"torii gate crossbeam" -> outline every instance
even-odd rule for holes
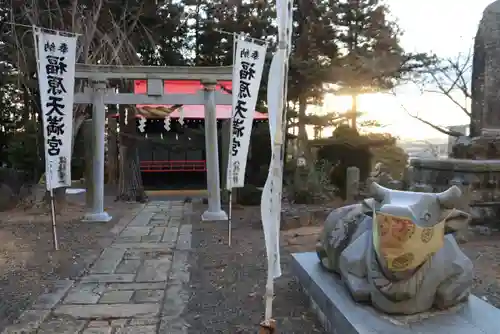
[[[119,66],[76,64],[75,79],[88,79],[92,85],[81,92],[75,92],[74,104],[92,104],[93,108],[92,120],[95,143],[93,149],[92,180],[93,188],[91,212],[86,214],[84,221],[95,222],[105,222],[111,219],[108,213],[104,211],[104,188],[105,128],[105,104],[149,104],[172,105],[176,104],[191,105],[205,104],[205,140],[207,156],[207,182],[209,198],[209,208],[202,214],[202,219],[207,221],[226,220],[227,216],[221,207],[217,127],[215,110],[217,105],[232,105],[232,96],[215,91],[217,82],[232,80],[232,66],[220,67],[165,67],[143,66]],[[146,79],[148,83],[147,94],[143,95],[124,93],[118,93],[105,87],[108,79]],[[195,94],[164,94],[163,80],[200,80],[204,86],[204,90]]]

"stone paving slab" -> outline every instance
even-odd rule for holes
[[[105,284],[99,283],[81,283],[71,289],[63,301],[63,304],[94,304],[98,302],[105,290]]]
[[[160,305],[156,303],[152,303],[148,304],[117,304],[95,305],[62,305],[53,310],[53,315],[65,315],[77,319],[96,319],[121,318],[144,317],[153,317],[158,315],[160,311]]]
[[[94,274],[109,274],[113,273],[118,265],[121,261],[126,250],[121,249],[107,248],[103,252],[97,261],[91,268],[90,272]]]
[[[71,280],[64,281],[56,281],[53,286],[51,291],[40,296],[37,300],[32,306],[33,309],[50,309],[54,307],[63,297],[71,287],[75,283]]]
[[[191,249],[191,225],[183,223],[183,215],[191,209],[190,203],[176,202],[152,202],[120,220],[110,231],[116,236],[114,241],[103,251],[85,275],[74,281],[70,280],[56,281],[47,293],[40,296],[30,309],[24,312],[15,324],[5,329],[2,334],[26,333],[57,334],[187,334],[188,324],[181,318],[190,294],[188,256]]]

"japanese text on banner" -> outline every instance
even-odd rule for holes
[[[232,130],[229,151],[230,158],[228,162],[227,185],[227,189],[242,187],[244,186],[244,180],[251,133],[257,100],[264,64],[267,45],[260,45],[253,42],[242,40],[238,40],[236,44],[236,50],[233,68],[233,78],[232,85],[233,89],[232,100],[233,112],[232,110],[231,128]]]
[[[72,37],[38,32],[34,38],[38,37],[38,77],[44,129],[46,168],[46,178],[47,190],[71,185],[71,158],[73,127],[73,113],[75,70],[76,36]]]

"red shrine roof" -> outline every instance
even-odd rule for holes
[[[204,88],[200,81],[194,80],[164,80],[164,92],[172,94],[193,94]],[[168,114],[172,105],[137,105],[139,112],[144,116],[153,118],[164,117]],[[204,105],[184,105],[183,107],[184,118],[189,119],[204,119]],[[217,119],[228,119],[231,117],[232,107],[231,105],[216,105],[216,115]],[[134,94],[146,94],[147,90],[147,80],[135,80],[134,85]],[[232,89],[232,81],[218,81],[219,90],[226,94],[230,94],[223,89]],[[267,119],[267,114],[255,111],[254,119],[258,120]],[[179,118],[181,113],[177,110],[169,114],[173,118]]]

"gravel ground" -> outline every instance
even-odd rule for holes
[[[472,292],[477,296],[481,298],[500,309],[500,232],[496,231],[488,235],[480,235],[471,232],[469,236],[469,241],[460,247],[474,263],[474,286]]]
[[[191,263],[191,285],[194,292],[189,304],[186,317],[191,326],[189,333],[195,334],[222,333],[256,333],[263,318],[264,306],[264,290],[267,273],[267,264],[262,230],[255,222],[246,220],[248,210],[252,211],[257,209],[237,210],[233,212],[234,223],[233,228],[232,247],[227,246],[227,226],[226,222],[208,223],[199,223],[201,209],[193,214],[193,248]],[[275,281],[274,317],[277,322],[277,333],[300,334],[324,333],[314,315],[309,312],[308,302],[290,271],[290,254],[283,250],[282,255],[282,264],[283,276]]]
[[[106,207],[113,216],[113,220],[107,223],[89,224],[81,223],[78,218],[83,214],[83,208],[81,204],[70,205],[57,220],[57,229],[60,245],[60,252],[53,251],[52,230],[49,216],[39,211],[13,211],[0,213],[0,332],[17,318],[21,312],[32,304],[38,295],[50,288],[50,282],[54,280],[71,279],[82,274],[84,269],[98,256],[104,246],[111,241],[110,229],[131,205],[122,203],[113,203]]]
[[[266,260],[264,243],[260,220],[259,208],[238,208],[233,211],[233,244],[230,249],[227,244],[227,223],[199,223],[200,211],[193,214],[193,245],[198,249],[193,253],[191,282],[194,292],[188,308],[188,316],[191,326],[190,333],[255,333],[264,311],[263,299],[266,274]],[[279,333],[323,333],[314,315],[309,312],[308,302],[290,271],[290,252],[314,251],[318,234],[321,230],[321,226],[307,226],[282,232],[282,262],[283,276],[275,283],[276,298],[274,302],[274,314],[277,321]],[[500,309],[500,230],[491,228],[487,236],[470,229],[467,243],[460,245],[462,249],[473,261],[475,278],[472,293]]]

